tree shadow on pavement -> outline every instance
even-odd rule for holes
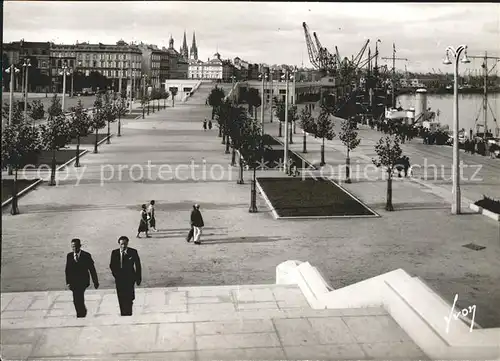
[[[189,232],[189,228],[188,228],[183,231],[179,231],[171,233],[166,233],[168,234],[157,232],[149,232],[153,239],[154,238],[186,238]],[[227,235],[227,233],[203,233],[202,236],[222,236]]]
[[[201,244],[202,245],[227,244],[232,243],[262,243],[275,242],[288,239],[284,237],[268,237],[264,236],[242,237],[233,237],[210,240],[212,239],[203,239],[203,235],[202,233]]]

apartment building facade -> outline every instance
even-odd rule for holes
[[[58,87],[63,66],[68,67],[70,72],[79,72],[88,77],[92,72],[97,72],[111,80],[116,84],[123,79],[132,77],[139,78],[141,74],[142,53],[138,46],[119,41],[114,45],[79,43],[72,45],[62,45],[52,44],[50,51],[51,65],[51,74],[54,86]]]

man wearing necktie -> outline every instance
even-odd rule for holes
[[[135,298],[135,293],[134,288],[135,284],[140,285],[142,280],[142,272],[140,260],[137,250],[128,247],[129,238],[125,236],[121,236],[118,240],[120,247],[112,251],[111,255],[110,266],[115,281],[118,299],[122,316],[132,316],[132,305]]]
[[[90,253],[81,250],[81,240],[75,237],[71,242],[71,246],[73,251],[67,254],[66,269],[65,267],[66,284],[73,294],[73,301],[78,319],[79,318],[86,317],[87,311],[85,306],[84,293],[90,284],[90,275],[91,277],[95,288],[98,289],[99,285],[96,271],[93,260]]]

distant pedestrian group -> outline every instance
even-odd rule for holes
[[[118,240],[119,248],[112,251],[110,261],[110,269],[114,278],[120,311],[122,316],[131,316],[133,303],[135,299],[135,285],[140,286],[142,279],[142,269],[140,259],[137,250],[128,247],[129,239],[125,236],[121,236]],[[84,318],[87,314],[85,303],[84,293],[90,285],[90,279],[92,279],[95,289],[99,288],[97,272],[91,254],[81,249],[81,240],[75,237],[71,242],[72,252],[67,253],[65,272],[66,284],[73,294],[73,301],[77,318]]]
[[[145,233],[146,238],[151,238],[149,231],[150,227],[154,232],[157,232],[156,226],[155,209],[155,201],[151,200],[149,205],[142,204],[140,213],[140,217],[138,229],[136,238],[140,238],[140,233]]]
[[[396,161],[395,169],[396,169],[398,177],[401,178],[401,173],[404,172],[404,177],[408,177],[409,172],[411,177],[411,168],[409,158],[408,156],[403,156]]]
[[[208,124],[208,129],[211,130],[212,128],[212,122],[210,119],[207,123],[207,119],[205,118],[203,122],[203,128],[205,132],[207,130],[207,126]]]

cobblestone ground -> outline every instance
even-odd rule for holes
[[[399,268],[423,279],[450,301],[458,292],[460,306],[477,305],[476,321],[484,327],[500,326],[500,311],[492,306],[500,304],[500,247],[498,223],[479,215],[450,216],[448,201],[431,193],[427,188],[409,181],[397,181],[394,185],[395,213],[384,212],[385,181],[358,181],[346,187],[380,214],[381,218],[275,221],[262,198],[258,198],[259,214],[248,213],[250,193],[249,173],[245,172],[246,185],[236,185],[237,170],[229,167],[230,155],[226,155],[216,128],[206,132],[202,131],[202,119],[211,115],[210,107],[177,104],[143,119],[124,121],[123,137],[112,137],[112,145],[101,145],[99,154],[88,153],[82,159],[82,169],[68,168],[68,179],[63,170],[58,187],[40,186],[20,200],[20,215],[12,216],[4,211],[2,217],[2,292],[64,289],[64,256],[70,249],[70,239],[77,236],[83,240],[83,247],[94,256],[102,288],[113,288],[108,259],[120,235],[131,237],[130,246],[139,249],[144,268],[143,287],[275,283],[275,265],[290,259],[309,261],[321,271],[334,288],[339,288]],[[149,238],[135,238],[139,217],[140,204],[156,199],[158,231]],[[185,241],[192,203],[200,203],[206,225],[202,246],[196,246]],[[342,163],[344,154],[329,146],[326,161]],[[310,158],[319,155],[319,143],[309,140]],[[485,250],[473,251],[461,246],[471,242],[487,246]],[[278,175],[270,171],[261,171],[259,175]],[[163,180],[159,179],[160,164],[170,165],[161,169]],[[192,160],[196,169],[187,168]],[[146,174],[149,160],[151,175]]]

